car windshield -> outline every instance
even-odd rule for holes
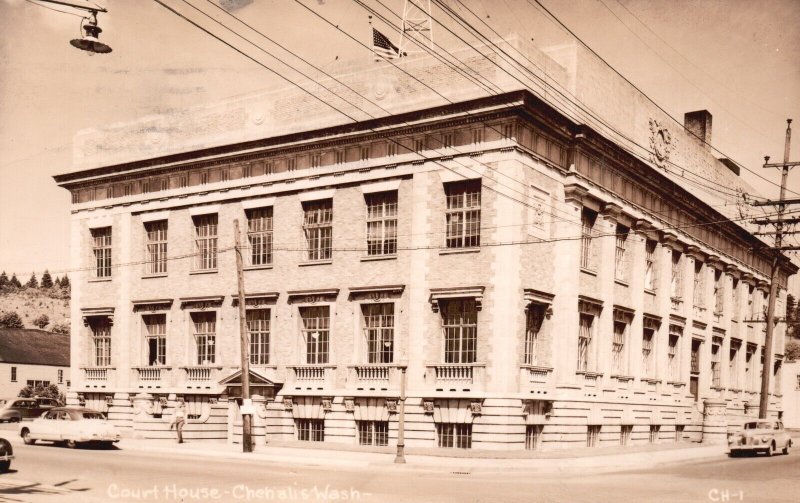
[[[773,429],[773,427],[772,423],[766,422],[751,422],[745,424],[745,429]]]
[[[96,412],[84,412],[82,413],[82,417],[83,419],[96,420],[104,420],[105,418],[103,414]]]

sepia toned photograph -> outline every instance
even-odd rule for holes
[[[0,502],[364,502],[480,503],[533,502],[793,502],[800,495],[800,131],[800,41],[800,0],[0,0]]]

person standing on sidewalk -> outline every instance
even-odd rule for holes
[[[186,411],[185,404],[183,399],[179,399],[177,404],[174,410],[173,415],[172,421],[169,428],[175,427],[177,434],[177,443],[183,443],[182,431],[185,423],[186,415]]]

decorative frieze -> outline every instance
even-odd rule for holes
[[[395,299],[399,298],[402,294],[404,290],[404,285],[387,285],[383,286],[375,286],[353,287],[349,288],[349,300],[362,301],[367,300],[375,302],[379,302],[384,300]]]
[[[332,288],[328,289],[300,290],[289,291],[287,292],[288,302],[291,304],[314,304],[326,302],[334,302],[338,296],[339,290],[338,288]]]
[[[481,310],[485,287],[481,286],[472,286],[470,287],[436,288],[432,288],[429,300],[434,312],[440,312],[440,302],[451,299],[464,298],[470,298],[474,300],[477,310]]]
[[[215,309],[222,306],[224,298],[221,294],[216,296],[206,296],[188,297],[180,298],[181,308],[184,309],[200,310]]]

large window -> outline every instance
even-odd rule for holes
[[[17,382],[17,368],[16,366],[12,366],[11,368],[11,372],[10,381],[13,382]]]
[[[678,325],[670,325],[669,329],[669,333],[667,353],[667,362],[668,380],[672,382],[680,382],[680,341],[682,337],[683,328]]]
[[[295,419],[295,423],[297,432],[297,439],[303,441],[324,442],[324,419]]]
[[[597,213],[584,207],[581,218],[581,227],[582,231],[581,238],[581,253],[580,257],[581,263],[581,268],[589,270],[594,269],[593,250],[593,241],[594,227],[597,217]]]
[[[580,313],[578,341],[577,371],[586,371],[590,370],[590,366],[592,342],[594,316],[586,313]]]
[[[217,236],[218,218],[216,214],[193,216],[195,231],[195,270],[200,271],[217,269],[217,249],[218,240]]]
[[[739,351],[741,347],[741,341],[735,340],[731,340],[729,359],[729,388],[739,389]]]
[[[627,371],[626,345],[627,329],[627,324],[623,321],[614,321],[613,331],[612,352],[612,373],[615,375],[626,375]]]
[[[745,359],[745,384],[746,390],[750,390],[755,389],[755,385],[754,378],[755,373],[753,368],[754,364],[753,357],[756,351],[757,345],[748,343],[746,348]]]
[[[543,425],[527,425],[526,428],[525,446],[526,450],[539,450],[541,447]]]
[[[642,376],[648,378],[654,377],[654,343],[655,333],[654,329],[645,327],[643,330],[642,347]]]
[[[615,279],[621,281],[627,281],[628,277],[627,252],[627,245],[629,233],[629,228],[618,224],[616,227],[616,240],[615,263]]]
[[[526,326],[524,356],[524,363],[528,365],[536,365],[540,364],[540,342],[539,337],[544,318],[545,305],[531,304],[526,313]]]
[[[96,278],[102,278],[111,277],[112,234],[111,226],[102,228],[91,229],[91,233],[93,241],[93,253],[95,264],[94,270]]]
[[[215,363],[216,345],[216,312],[197,312],[191,314],[192,319],[194,326],[194,334],[196,345],[196,353],[197,357],[196,361],[198,365],[207,365]]]
[[[438,446],[446,448],[462,448],[466,449],[471,448],[472,434],[472,424],[448,423],[437,423],[436,428],[437,428]]]
[[[447,203],[446,208],[446,248],[464,248],[480,246],[481,194],[481,180],[468,180],[466,181],[449,183],[445,185],[445,191]]]
[[[330,329],[329,306],[312,306],[310,307],[301,307],[300,312],[302,323],[302,332],[306,348],[306,364],[324,364],[329,362],[329,333]]]
[[[367,215],[367,255],[372,256],[397,254],[397,224],[398,196],[396,191],[386,192],[366,195]]]
[[[357,421],[359,444],[361,445],[388,446],[388,421],[374,421],[360,420],[362,421]]]
[[[711,347],[711,367],[712,387],[718,388],[721,387],[721,375],[720,354],[721,342],[715,339]]]
[[[674,249],[672,252],[671,273],[671,290],[670,294],[672,298],[681,299],[683,294],[683,277],[682,254]]]
[[[622,425],[620,432],[620,445],[625,446],[629,445],[630,443],[633,426],[631,425]]]
[[[146,333],[145,332],[147,351],[148,355],[147,364],[151,366],[166,364],[166,314],[150,314],[142,316]]]
[[[167,245],[168,223],[166,220],[150,222],[145,223],[146,241],[146,274],[163,274],[167,273]]]
[[[109,319],[104,317],[91,318],[90,325],[94,358],[94,366],[101,367],[106,367],[111,365],[111,324]]]
[[[250,265],[255,266],[271,265],[273,260],[273,210],[271,206],[263,208],[251,209],[247,211],[248,233],[247,235],[250,248],[249,259]]]
[[[475,363],[477,351],[477,309],[474,301],[465,299],[447,301],[442,312],[444,337],[444,354],[446,363]]]
[[[587,425],[587,440],[586,447],[598,447],[600,444],[600,437],[601,425]]]
[[[694,289],[693,298],[694,306],[701,307],[705,307],[705,301],[704,297],[705,291],[705,283],[704,278],[705,274],[704,265],[701,261],[696,261],[694,271]]]
[[[367,352],[367,361],[372,364],[381,363],[392,363],[394,351],[394,303],[382,303],[378,304],[362,304],[363,326]]]
[[[250,342],[250,363],[254,365],[265,365],[269,364],[270,335],[270,309],[252,309],[246,311],[246,321]]]
[[[304,211],[304,230],[307,246],[307,260],[314,261],[330,260],[332,257],[332,199],[317,201],[303,203]]]
[[[657,272],[656,265],[656,249],[657,245],[656,241],[648,240],[645,246],[645,269],[644,288],[647,290],[652,291],[656,289]]]

